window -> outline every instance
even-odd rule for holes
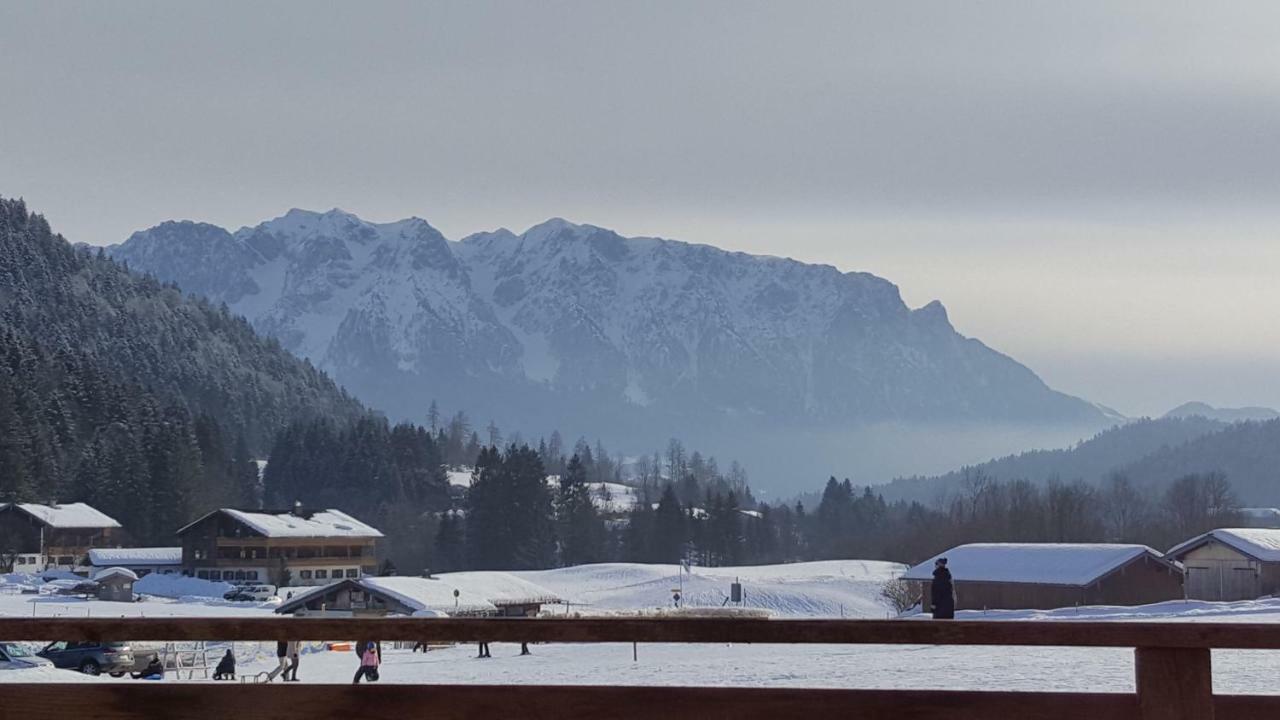
[[[321,569],[320,570],[316,570],[314,575],[316,579],[327,579],[328,574],[327,570]]]
[[[196,575],[198,579],[205,579],[205,580],[209,579],[209,575],[208,571],[203,570],[199,570]]]
[[[245,571],[241,570],[237,570],[234,574],[234,579],[238,581],[246,579]],[[224,578],[225,580],[225,573]]]
[[[250,570],[245,572],[246,580],[258,580],[258,571],[254,570]]]
[[[359,578],[359,570],[354,568],[349,568],[351,569],[346,569],[345,574],[347,578]]]
[[[222,579],[221,575],[221,571],[215,570],[211,570],[213,571],[209,571],[209,580],[220,580]]]
[[[312,572],[309,570],[302,570],[299,574],[301,579],[306,580],[310,580],[312,577]]]
[[[70,556],[58,556],[58,564],[61,565],[68,565],[68,566],[73,564],[73,558]]]

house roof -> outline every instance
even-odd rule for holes
[[[437,612],[442,614],[487,615],[496,613],[498,607],[482,599],[465,598],[460,594],[456,599],[453,594],[454,586],[439,579],[409,576],[393,576],[389,577],[366,577],[358,579],[346,579],[296,595],[276,609],[277,613],[288,614],[304,606],[318,595],[323,595],[345,586],[381,596],[403,606],[411,613]]]
[[[336,509],[328,509],[310,513],[249,511],[227,508],[223,508],[209,513],[177,531],[179,535],[216,513],[223,513],[265,537],[284,537],[307,538],[342,537],[361,538],[384,537],[380,531]]]
[[[84,503],[71,503],[50,505],[30,503],[14,503],[13,507],[26,513],[47,526],[55,528],[117,528],[122,527],[119,522],[98,510]],[[0,505],[1,510],[7,505]]]
[[[1264,528],[1221,528],[1199,535],[1172,548],[1165,554],[1171,557],[1181,555],[1207,543],[1211,540],[1216,540],[1256,560],[1263,562],[1280,562],[1280,529]]]
[[[95,548],[88,550],[90,564],[97,567],[155,565],[180,565],[182,560],[182,547],[141,547],[139,548]]]
[[[1144,545],[1123,544],[1019,543],[977,543],[958,546],[911,568],[903,577],[910,580],[931,580],[935,560],[945,556],[954,581],[966,582],[995,582],[1071,586],[1087,586],[1134,560],[1146,556],[1174,567],[1173,563],[1164,559],[1153,549]]]
[[[105,568],[93,574],[93,581],[101,581],[111,577],[118,576],[135,581],[139,579],[136,573],[126,568],[120,567]]]
[[[562,599],[547,588],[503,572],[474,571],[445,574],[429,578],[412,576],[366,577],[358,579],[346,579],[297,595],[280,606],[276,612],[289,613],[304,605],[318,594],[326,593],[345,585],[361,588],[373,594],[379,594],[402,605],[412,612],[436,612],[448,615],[483,615],[494,614],[500,606],[560,603]]]

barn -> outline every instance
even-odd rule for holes
[[[1021,543],[976,543],[957,546],[910,569],[904,576],[905,580],[917,582],[925,612],[931,611],[930,590],[935,559],[946,556],[953,579],[957,610],[1010,609],[1049,609],[1082,605],[1137,605],[1183,598],[1182,569],[1148,546],[1126,544]]]
[[[1166,556],[1182,563],[1186,569],[1187,596],[1192,599],[1219,601],[1247,600],[1280,593],[1280,529],[1264,528],[1227,528],[1213,530],[1190,539],[1170,549]]]

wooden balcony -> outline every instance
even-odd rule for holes
[[[181,717],[223,719],[251,709],[254,715],[276,719],[331,717],[408,718],[534,717],[539,718],[889,718],[911,720],[1249,720],[1280,717],[1280,696],[1212,694],[1210,649],[1280,649],[1280,625],[1189,623],[776,620],[726,619],[426,619],[414,618],[336,619],[282,618],[162,618],[128,619],[0,618],[0,639],[39,640],[55,638],[153,640],[306,640],[368,637],[391,640],[597,643],[601,642],[972,645],[1062,647],[1135,647],[1136,693],[1094,693],[697,687],[390,685],[262,685],[153,683],[87,684],[6,684],[0,692],[5,712],[17,717],[81,718],[89,707],[96,718]]]

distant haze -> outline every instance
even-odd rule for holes
[[[286,207],[343,208],[374,221],[421,215],[453,239],[502,224],[518,232],[553,215],[640,235],[656,235],[871,272],[896,282],[912,307],[942,299],[957,329],[1019,359],[1056,388],[1133,414],[1159,414],[1190,399],[1221,406],[1280,405],[1280,244],[1275,241],[1280,213],[1280,45],[1274,41],[1280,8],[1271,3],[1058,3],[1019,1],[981,3],[512,2],[508,3],[6,3],[0,6],[0,196],[22,196],[72,240],[107,245],[168,218],[192,218],[234,228],[277,215]]]

